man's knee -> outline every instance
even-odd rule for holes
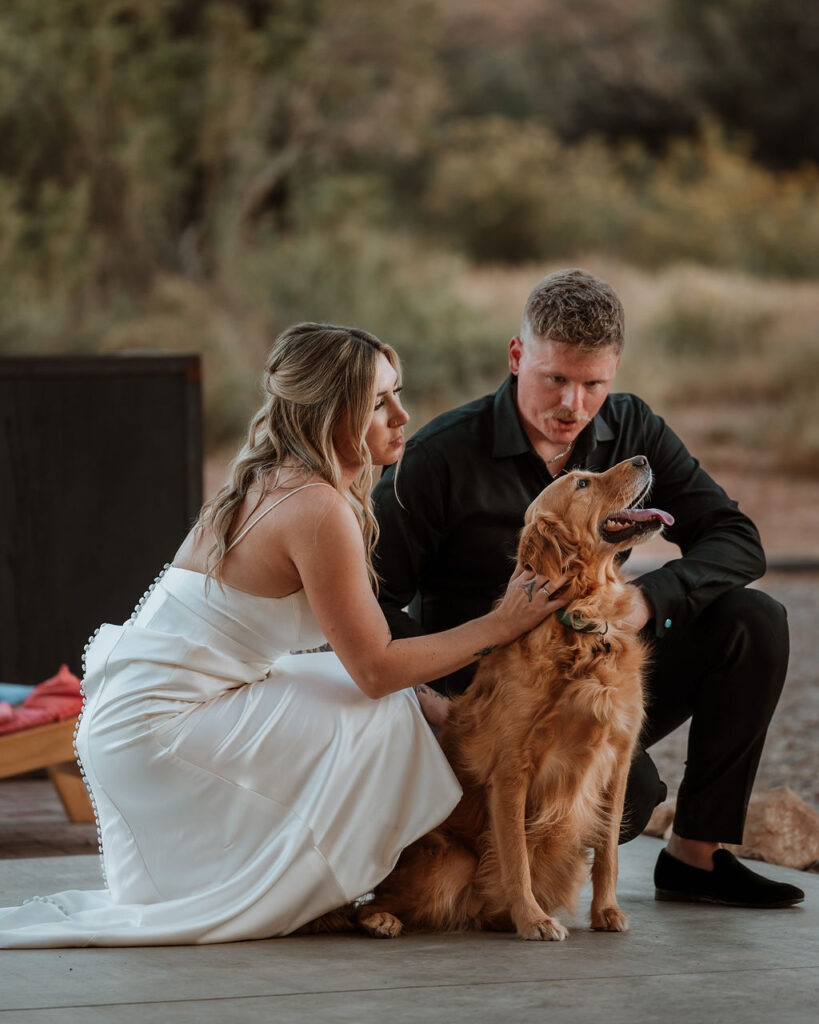
[[[771,676],[784,678],[789,654],[789,636],[787,614],[784,606],[764,592],[756,589],[738,588],[723,595],[712,603],[703,614],[709,629],[714,635],[723,638],[727,649],[735,639],[739,641],[738,650],[758,668],[764,667]]]
[[[763,628],[768,626],[775,631],[783,631],[787,634],[787,612],[782,604],[763,591],[750,588],[737,588],[719,596],[706,610],[705,615],[714,615],[731,621],[739,618],[750,626]]]
[[[638,749],[632,762],[628,779],[623,817],[620,832],[619,843],[624,844],[643,832],[655,807],[666,799],[667,793],[667,786],[660,778],[655,764],[645,750]]]

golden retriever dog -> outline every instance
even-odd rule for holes
[[[647,459],[638,455],[601,474],[574,471],[553,481],[529,506],[519,543],[518,562],[552,579],[571,574],[562,592],[568,604],[523,637],[484,656],[469,691],[455,699],[439,739],[463,788],[463,798],[446,822],[404,850],[393,872],[376,889],[373,899],[358,909],[358,924],[375,937],[395,937],[405,928],[431,930],[490,929],[516,931],[522,939],[565,939],[568,931],[554,915],[558,907],[574,911],[589,868],[588,850],[593,850],[591,928],[624,932],[629,924],[616,899],[617,847],[628,771],[643,719],[642,674],[645,653],[642,641],[624,621],[632,608],[633,594],[617,574],[616,555],[674,522],[668,514],[655,509],[635,508],[647,494],[653,477]]]

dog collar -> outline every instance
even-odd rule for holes
[[[608,632],[609,626],[608,622],[600,623],[584,619],[576,613],[567,612],[563,609],[559,609],[554,613],[560,622],[574,631],[583,634],[595,634],[601,636],[605,636]],[[601,640],[600,642],[603,649],[607,654],[610,650],[611,646],[606,640]]]

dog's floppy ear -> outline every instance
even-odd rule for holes
[[[529,524],[525,526],[521,534],[518,553],[518,561],[521,566],[529,565],[536,573],[554,578],[562,574],[567,556],[571,549],[563,522],[551,512],[537,513]]]

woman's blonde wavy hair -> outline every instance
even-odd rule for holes
[[[375,586],[378,580],[372,564],[372,553],[378,537],[378,526],[372,509],[373,463],[364,438],[372,419],[376,398],[376,378],[379,355],[384,355],[400,376],[400,363],[394,350],[364,330],[334,325],[306,322],[287,327],[275,340],[267,358],[263,382],[266,399],[251,421],[246,441],[231,466],[229,481],[202,509],[195,529],[210,528],[215,540],[207,555],[207,575],[221,583],[222,565],[235,515],[251,487],[259,486],[262,496],[275,485],[276,475],[283,466],[303,469],[306,475],[317,475],[346,496],[354,508],[364,537],[368,572]],[[346,415],[353,449],[361,466],[347,493],[342,488],[342,469],[333,441],[334,432]]]

